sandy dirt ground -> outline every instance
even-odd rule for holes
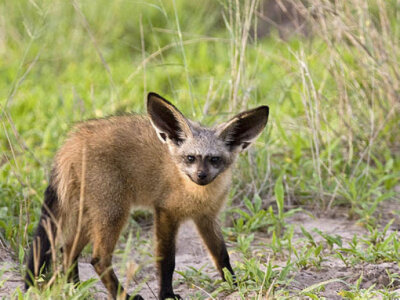
[[[364,289],[368,288],[375,284],[377,288],[381,288],[389,284],[389,278],[387,272],[400,274],[400,269],[397,262],[386,262],[379,264],[370,264],[364,263],[353,266],[347,266],[339,258],[329,257],[327,261],[323,262],[320,270],[311,268],[299,271],[295,276],[290,286],[290,290],[295,291],[300,291],[305,288],[318,283],[333,279],[340,279],[349,284],[355,284],[362,274],[363,278],[360,287]],[[325,233],[332,235],[337,235],[341,237],[344,246],[347,246],[355,234],[360,237],[368,232],[364,228],[359,225],[344,218],[312,218],[303,214],[299,214],[290,221],[296,225],[302,225],[308,232],[313,233],[311,229],[316,228]],[[346,284],[341,282],[333,282],[325,285],[325,290],[320,294],[328,299],[343,299],[337,294],[342,290],[347,290]],[[314,238],[317,242],[323,239],[321,236],[312,234]],[[299,237],[301,232],[298,227],[296,231],[296,236]]]
[[[22,288],[23,284],[21,274],[16,270],[20,269],[17,262],[15,262],[9,250],[7,250],[5,246],[0,243],[0,298],[6,297],[10,295],[18,286]]]
[[[367,288],[374,284],[378,287],[386,286],[389,282],[387,271],[394,273],[400,273],[400,269],[397,263],[361,264],[348,268],[341,260],[329,256],[327,260],[323,262],[320,269],[312,268],[300,270],[292,275],[292,279],[287,288],[292,291],[294,295],[305,288],[317,283],[338,278],[344,282],[334,282],[327,284],[321,294],[328,299],[341,299],[337,292],[346,288],[345,282],[352,284],[363,274],[362,288]],[[213,279],[217,279],[219,276],[210,259],[192,223],[188,222],[181,227],[178,238],[176,261],[176,270],[184,270],[190,266],[196,269],[200,268]],[[355,234],[360,237],[366,233],[365,229],[342,217],[313,217],[308,214],[302,213],[296,215],[289,220],[295,227],[294,240],[301,238],[300,224],[313,235],[316,241],[323,239],[318,235],[311,230],[315,227],[328,234],[341,236],[344,245],[350,241]],[[2,246],[0,250],[0,268],[1,272],[0,289],[0,298],[9,296],[18,286],[22,288],[23,284],[22,278],[19,272],[20,268],[10,252]],[[128,291],[132,292],[136,281],[140,286],[140,294],[146,299],[157,299],[158,287],[154,263],[145,263],[136,276],[133,283],[128,286]],[[174,277],[175,281],[175,293],[179,294],[185,299],[191,299],[190,295],[200,291],[206,297],[206,292],[199,287],[188,285],[179,280],[180,275],[175,273]],[[85,257],[80,260],[79,266],[81,279],[98,278],[89,262],[91,257]],[[254,253],[262,251],[270,252],[270,249],[258,245],[262,244],[269,239],[265,233],[257,233],[254,242]],[[94,292],[96,299],[106,299],[106,291],[99,281]],[[129,256],[138,263],[151,259],[150,254],[144,259],[141,254],[133,253]],[[149,228],[142,231],[141,238],[152,239],[152,230]],[[233,267],[236,260],[240,259],[240,255],[230,250]],[[234,293],[230,295],[221,295],[221,299],[239,299],[238,295]],[[121,254],[115,254],[115,264],[117,267]],[[284,265],[286,261],[273,261],[278,265]],[[124,276],[119,276],[125,285]],[[122,272],[117,269],[117,274]]]

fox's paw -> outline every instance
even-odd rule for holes
[[[183,300],[183,298],[178,294],[171,293],[167,293],[163,295],[161,295],[160,299],[163,300],[169,299],[178,300]]]
[[[144,300],[144,298],[140,295],[136,295],[132,297],[133,296],[127,295],[126,296],[126,300]]]

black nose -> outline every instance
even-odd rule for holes
[[[203,171],[198,171],[197,175],[200,180],[201,178],[201,180],[206,178],[207,177],[207,173]]]

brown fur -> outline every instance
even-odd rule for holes
[[[175,238],[180,223],[186,219],[193,219],[222,276],[224,266],[233,274],[221,232],[216,219],[228,193],[231,182],[231,164],[239,151],[226,148],[222,139],[219,146],[225,150],[225,165],[211,182],[204,185],[199,185],[182,171],[179,161],[182,154],[174,148],[194,148],[197,141],[204,144],[206,139],[201,139],[202,134],[220,134],[232,138],[231,122],[214,130],[206,129],[187,120],[168,102],[155,94],[149,94],[149,102],[153,98],[162,106],[160,111],[149,111],[150,117],[135,115],[117,116],[106,119],[92,120],[77,125],[57,154],[54,162],[52,186],[56,189],[58,200],[58,213],[56,217],[59,224],[57,239],[63,248],[64,263],[67,268],[74,263],[82,250],[89,242],[93,243],[93,255],[92,264],[112,297],[116,298],[119,283],[111,266],[112,253],[122,229],[127,221],[131,206],[151,208],[155,214],[156,255],[161,259],[157,262],[160,275],[160,298],[179,296],[172,292],[172,275],[175,264]],[[162,118],[178,120],[180,132],[167,131],[171,128],[163,123],[158,123],[157,116],[164,113],[164,105],[174,113]],[[193,144],[181,144],[181,140],[189,140],[189,135]],[[260,133],[267,120],[251,137]]]

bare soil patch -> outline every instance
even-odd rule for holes
[[[354,285],[361,276],[363,277],[359,288],[365,289],[369,288],[373,285],[378,289],[386,287],[390,284],[390,279],[388,273],[393,274],[400,274],[400,269],[397,262],[385,262],[374,264],[361,263],[354,266],[346,266],[342,260],[334,257],[329,257],[322,265],[320,269],[313,268],[300,270],[294,275],[294,279],[290,286],[290,290],[294,292],[299,291],[318,283],[334,279],[338,279],[339,281],[326,284],[324,289],[320,295],[329,299],[343,299],[338,293],[343,290],[347,290],[349,285]],[[308,232],[313,233],[311,229],[316,228],[330,235],[336,235],[341,236],[344,247],[348,245],[354,235],[361,237],[367,233],[365,229],[356,223],[341,217],[336,218],[326,217],[313,218],[308,215],[302,214],[298,214],[290,221],[296,225],[302,225]],[[314,240],[320,241],[323,237],[313,234]],[[395,281],[392,288],[400,285],[400,282]],[[301,231],[297,228],[296,233],[299,238]]]
[[[17,262],[13,259],[10,251],[0,242],[0,299],[9,295],[19,286],[22,290],[23,284],[23,280],[21,275],[19,271],[19,267]]]

